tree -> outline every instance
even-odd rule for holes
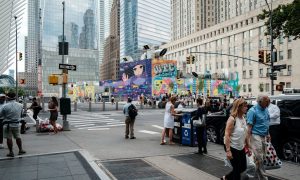
[[[273,38],[276,39],[281,35],[285,38],[288,37],[294,37],[293,40],[300,38],[300,0],[294,0],[292,3],[283,5],[279,5],[277,8],[272,11],[272,20]],[[258,15],[258,19],[262,20],[266,19],[268,20],[264,23],[267,27],[267,32],[265,32],[265,35],[270,35],[270,12],[267,10],[263,10],[263,13]]]
[[[202,91],[204,87],[204,80],[199,78],[198,81],[199,79],[197,89],[198,89],[198,93],[202,92]]]

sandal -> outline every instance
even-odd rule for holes
[[[219,179],[223,180],[226,180],[225,176],[224,176]]]
[[[165,145],[166,143],[165,142],[161,142],[160,145]]]
[[[169,142],[169,145],[175,145],[175,143],[173,142]]]

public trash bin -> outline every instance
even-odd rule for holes
[[[184,145],[192,146],[197,146],[197,134],[196,129],[193,125],[192,117],[196,115],[196,113],[197,109],[185,109],[181,112],[183,112],[182,120],[181,137],[181,144]]]
[[[182,135],[181,137],[182,121],[182,116],[178,116],[178,117],[174,119],[174,123],[173,134],[173,139],[172,137],[173,142],[177,143],[182,144],[181,139]]]

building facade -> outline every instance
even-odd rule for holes
[[[254,0],[256,1],[248,0],[192,0],[188,1],[184,0],[171,0],[171,9],[172,23],[171,28],[172,40],[176,40],[182,38],[206,28],[213,26],[216,24],[226,21],[230,19],[247,13],[255,9],[266,5],[265,0]]]
[[[153,46],[157,46],[170,41],[170,27],[171,23],[170,18],[170,0],[121,0],[120,3],[120,57],[131,56],[135,60],[139,60],[143,52],[143,46],[146,45]]]
[[[177,59],[177,68],[188,73],[196,72],[197,74],[214,73],[224,73],[227,77],[236,74],[239,78],[239,94],[245,96],[256,96],[259,94],[270,94],[271,89],[270,85],[271,83],[269,75],[270,67],[263,64],[257,63],[258,59],[258,51],[263,49],[266,53],[270,48],[270,39],[264,35],[266,28],[263,21],[257,19],[257,15],[261,13],[263,9],[267,8],[265,5],[251,10],[241,16],[233,17],[226,21],[194,33],[162,46],[168,49],[165,59]],[[286,64],[287,68],[277,72],[277,80],[274,81],[274,84],[284,84],[286,88],[294,87],[296,88],[300,87],[300,73],[296,69],[300,67],[300,63],[297,59],[300,54],[298,50],[300,46],[299,40],[293,41],[291,37],[284,39],[281,37],[274,40],[274,44],[277,51],[277,61],[273,64],[278,65]],[[186,57],[190,55],[195,55],[195,60],[194,64],[186,64]],[[290,1],[278,0],[273,3],[273,8],[280,4],[289,3]],[[227,55],[235,55],[243,58],[234,57]],[[279,92],[274,92],[278,94]]]
[[[67,64],[77,65],[77,71],[69,71],[68,82],[71,83],[75,82],[94,81],[99,80],[99,59],[97,31],[97,20],[96,16],[98,1],[92,0],[87,1],[85,0],[77,0],[72,2],[68,1],[65,2],[65,32],[64,37],[66,42],[69,42],[69,54],[64,56],[64,63]],[[41,83],[41,91],[44,96],[57,95],[61,94],[61,86],[52,86],[48,84],[48,76],[51,74],[61,74],[61,71],[58,66],[62,61],[62,56],[58,54],[58,42],[62,40],[63,23],[63,9],[62,2],[59,0],[46,1],[48,0],[40,0],[41,16],[41,20],[42,24],[41,29],[41,37],[40,41],[41,45],[41,72],[38,72],[38,79],[40,79],[38,84]]]
[[[20,33],[20,31],[19,31],[23,21],[24,10],[26,9],[22,8],[25,6],[26,2],[25,0],[1,0],[0,3],[0,15],[1,13],[0,22],[0,35],[1,39],[0,44],[0,74],[2,74],[8,70],[14,63],[15,65],[16,51],[16,24],[18,29],[17,33],[17,37]],[[16,15],[17,19],[15,20],[14,16],[15,17]]]
[[[100,67],[100,80],[108,80],[113,79],[111,80],[116,80],[119,76],[118,71],[119,73],[120,45],[120,1],[118,0],[114,0],[112,6],[110,16],[110,36],[106,38],[106,40],[104,48],[104,55],[102,63]]]

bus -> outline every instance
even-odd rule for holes
[[[288,94],[286,95],[291,94],[300,94],[300,88],[284,88],[282,94]]]

